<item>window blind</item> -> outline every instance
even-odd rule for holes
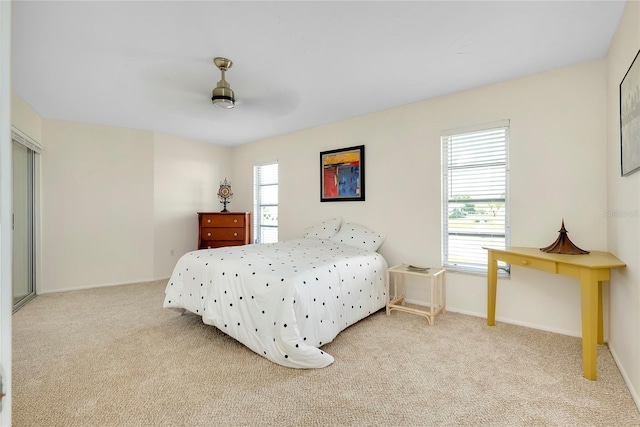
[[[508,210],[508,138],[509,130],[508,125],[445,135],[441,139],[442,146],[443,196],[443,236],[442,249],[444,266],[451,269],[474,272],[487,271],[487,252],[482,247],[505,248],[508,244],[509,239]],[[504,262],[500,267],[506,269]]]
[[[254,226],[254,243],[272,243],[278,241],[278,163],[272,163],[270,164],[258,165],[254,166]]]

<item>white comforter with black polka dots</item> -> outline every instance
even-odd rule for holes
[[[203,322],[216,327],[241,342],[255,352],[278,364],[298,368],[321,368],[331,364],[334,358],[322,350],[321,346],[333,340],[340,331],[385,306],[386,302],[386,276],[387,262],[379,253],[371,252],[328,240],[310,239],[299,239],[270,244],[259,244],[194,251],[186,254],[179,259],[166,288],[164,308],[182,308],[202,316]]]

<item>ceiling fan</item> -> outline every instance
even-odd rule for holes
[[[229,84],[225,79],[225,72],[232,67],[233,64],[231,60],[221,57],[215,57],[213,61],[216,66],[221,72],[221,79],[213,90],[212,93],[212,101],[215,107],[226,109],[232,109],[235,105],[235,98],[234,93]]]
[[[296,91],[287,89],[274,91],[273,89],[264,90],[260,85],[260,90],[262,93],[256,96],[251,93],[255,91],[255,84],[252,91],[251,83],[247,86],[246,78],[244,81],[245,85],[242,98],[237,102],[234,92],[225,78],[225,73],[232,67],[233,63],[231,60],[223,57],[214,57],[213,61],[215,65],[221,72],[221,78],[217,83],[211,94],[211,100],[214,105],[221,109],[233,109],[236,105],[246,111],[262,114],[280,116],[288,114],[298,106],[299,102],[299,97]]]

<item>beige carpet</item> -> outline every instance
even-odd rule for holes
[[[597,382],[582,378],[581,339],[505,324],[488,327],[485,319],[450,313],[439,317],[431,328],[423,318],[409,314],[379,312],[342,332],[335,341],[322,347],[336,358],[334,365],[318,370],[294,370],[271,363],[192,315],[183,316],[162,308],[164,281],[39,296],[13,315],[13,426],[171,426],[344,425],[567,426],[640,426],[640,415],[607,347],[599,346]]]

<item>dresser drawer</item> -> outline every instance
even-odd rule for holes
[[[211,240],[244,240],[245,236],[244,232],[244,228],[235,228],[231,227],[227,228],[217,227],[202,227],[202,241]]]
[[[210,249],[223,247],[234,246],[239,246],[244,244],[244,242],[235,240],[236,241],[225,241],[221,240],[209,241],[203,240],[201,245],[199,249]]]
[[[219,215],[203,214],[201,221],[201,226],[204,227],[214,226],[221,227],[245,227],[245,215],[227,214]]]
[[[556,268],[556,263],[552,261],[545,260],[529,257],[523,255],[511,254],[500,254],[497,258],[508,263],[514,266],[522,266],[552,273],[557,273]]]

